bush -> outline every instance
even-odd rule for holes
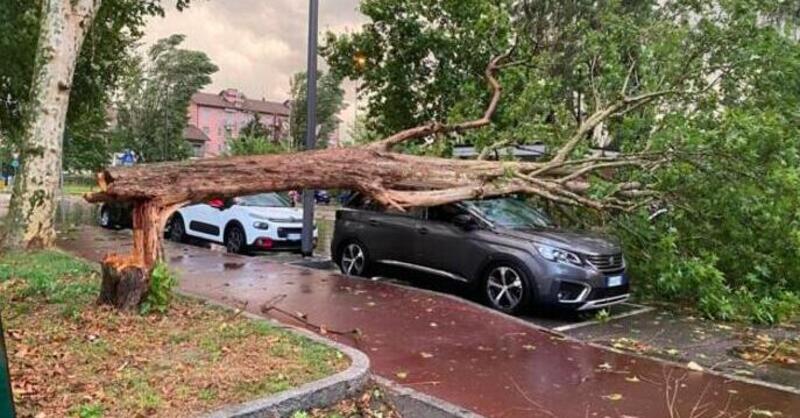
[[[178,283],[176,275],[170,271],[164,262],[160,261],[156,265],[151,273],[149,288],[147,296],[141,307],[141,313],[146,314],[152,312],[165,313],[169,308],[173,295],[173,289]]]
[[[626,256],[635,285],[634,290],[643,299],[667,301],[696,309],[710,319],[747,321],[770,324],[788,321],[800,314],[800,289],[788,286],[789,282],[782,279],[780,271],[774,276],[766,274],[768,269],[747,263],[721,263],[721,259],[743,251],[750,243],[743,242],[715,247],[712,239],[697,243],[693,246],[687,245],[681,231],[674,227],[663,229],[656,225],[645,226],[648,220],[627,218],[621,221],[626,225],[617,229],[626,244]],[[758,259],[763,255],[757,253],[746,256],[748,260]]]

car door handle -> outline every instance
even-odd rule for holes
[[[371,219],[368,221],[369,225],[374,226],[378,226],[380,224],[378,220],[374,219]]]
[[[425,227],[419,227],[417,230],[419,234],[425,235],[429,233],[429,229]]]

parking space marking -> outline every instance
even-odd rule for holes
[[[628,317],[643,314],[654,310],[657,308],[640,305],[627,304],[633,306],[637,306],[640,308],[635,310],[623,313],[609,317],[607,321],[611,321]],[[552,328],[555,331],[560,332],[564,332],[587,326],[598,324],[601,322],[596,319],[586,321],[572,324],[570,324]]]

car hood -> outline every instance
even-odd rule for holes
[[[581,231],[573,231],[557,229],[518,229],[498,228],[496,232],[512,237],[539,243],[585,254],[596,255],[607,255],[620,253],[622,251],[619,242],[614,238],[606,235]]]
[[[302,222],[303,213],[302,209],[283,207],[253,207],[248,206],[243,207],[248,214],[256,217],[277,219],[286,220],[291,220],[288,222],[297,223]]]

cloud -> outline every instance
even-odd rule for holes
[[[179,33],[186,35],[184,47],[205,52],[220,69],[213,77],[213,82],[204,90],[217,92],[225,88],[237,88],[251,98],[283,101],[290,97],[289,80],[294,73],[305,70],[308,27],[308,2],[304,0],[197,0],[191,2],[191,7],[181,12],[171,7],[164,18],[154,17],[149,20],[145,32],[145,46],[172,34]],[[359,0],[320,0],[320,35],[329,30],[336,32],[351,31],[359,27],[365,18],[357,11]],[[347,92],[345,100],[350,104],[341,116],[343,120],[342,135],[346,133],[354,117],[355,108],[354,104],[355,98],[353,83],[344,83]]]

